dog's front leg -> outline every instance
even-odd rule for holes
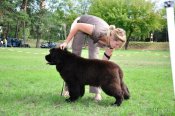
[[[81,85],[80,88],[80,95],[82,98],[85,92],[85,85]]]
[[[67,99],[65,100],[68,102],[73,102],[77,100],[80,96],[80,86],[78,84],[72,83],[74,84],[68,84],[69,96],[71,96]]]

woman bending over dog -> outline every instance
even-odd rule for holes
[[[62,49],[66,48],[69,42],[73,39],[72,48],[72,52],[75,54],[80,56],[81,54],[82,48],[85,42],[85,38],[89,38],[86,40],[88,41],[89,57],[91,59],[97,59],[98,57],[99,51],[99,47],[104,47],[106,48],[104,53],[103,60],[109,60],[112,54],[112,52],[114,49],[118,49],[122,47],[125,44],[126,40],[126,34],[124,30],[120,28],[115,28],[115,26],[113,25],[109,26],[104,20],[98,17],[90,15],[82,15],[74,20],[74,23],[72,24],[70,32],[67,37],[65,41],[59,47]],[[98,87],[96,87],[90,86],[90,92],[95,94],[94,100],[99,101],[102,99],[101,94],[101,89]],[[64,94],[66,97],[68,94],[67,88],[65,85],[65,89]]]

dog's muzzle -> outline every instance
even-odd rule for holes
[[[45,58],[45,59],[48,63],[49,65],[51,62],[51,56],[50,55],[46,55]]]

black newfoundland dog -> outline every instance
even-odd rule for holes
[[[123,79],[123,73],[120,67],[116,64],[112,62],[108,61],[101,60],[95,59],[86,59],[78,56],[66,50],[62,50],[59,48],[53,48],[51,49],[50,50],[50,54],[46,55],[45,58],[50,65],[56,65],[56,68],[64,80],[67,84],[70,97],[65,101],[67,101],[71,102],[77,100],[78,98],[83,96],[85,91],[85,85],[89,85],[94,86],[101,87],[102,89],[107,95],[115,97],[116,100],[114,104],[118,106],[120,106],[124,98],[125,99],[129,99],[130,96],[129,91],[126,85],[124,84]]]

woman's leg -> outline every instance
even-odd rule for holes
[[[72,53],[77,54],[75,55],[81,56],[82,47],[84,46],[86,34],[82,33],[83,32],[79,32],[74,36],[72,46]]]
[[[88,43],[89,55],[89,59],[98,59],[99,55],[99,49],[96,44],[95,45],[92,39],[88,38]],[[90,93],[95,93],[95,95],[94,99],[98,101],[100,101],[102,99],[101,96],[101,88],[100,87],[96,87],[90,86],[90,91],[89,89]]]

